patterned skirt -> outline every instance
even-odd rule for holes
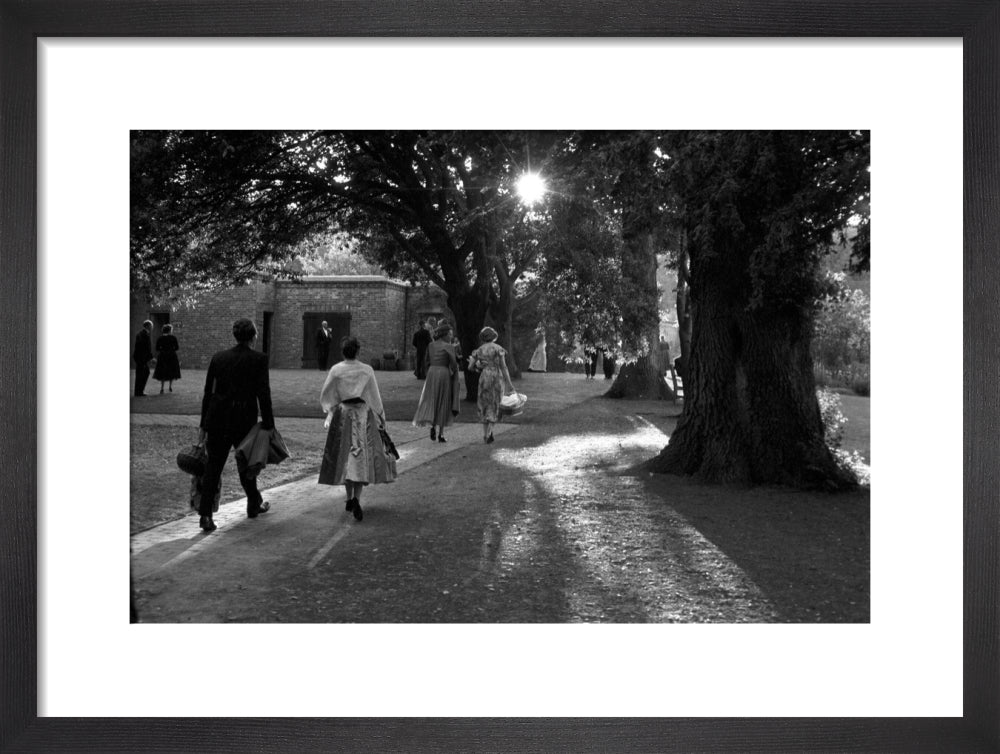
[[[378,419],[372,410],[364,403],[341,403],[334,410],[325,446],[318,482],[327,485],[341,485],[348,481],[361,484],[393,482],[397,477],[396,459],[386,453],[378,429]]]
[[[481,422],[500,422],[502,417],[500,411],[500,402],[504,394],[504,381],[499,369],[489,366],[482,370],[479,381],[477,403]]]

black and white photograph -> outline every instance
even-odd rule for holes
[[[130,137],[130,370],[130,529],[132,621],[155,623],[869,623],[870,619],[870,132],[863,130],[600,131],[596,130],[132,130]]]
[[[992,463],[996,455],[994,234],[996,19],[987,24],[979,0],[951,11],[925,4],[890,19],[884,8],[737,8],[690,6],[610,14],[586,3],[493,9],[440,5],[223,8],[219,5],[61,3],[51,17],[24,3],[0,18],[6,66],[1,191],[7,407],[4,643],[11,648],[1,749],[515,751],[989,750],[997,674],[984,671],[995,647]]]

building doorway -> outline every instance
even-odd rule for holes
[[[302,369],[316,369],[318,366],[316,346],[316,335],[323,321],[326,321],[332,334],[332,339],[328,362],[329,367],[343,359],[340,344],[342,339],[350,334],[350,313],[342,312],[305,312],[303,316],[303,332]]]
[[[153,323],[153,329],[151,335],[151,339],[154,346],[158,337],[163,334],[162,329],[163,326],[170,323],[170,312],[151,312],[149,318]]]

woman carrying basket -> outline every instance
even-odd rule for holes
[[[505,394],[514,392],[514,387],[505,361],[506,351],[495,342],[498,336],[497,332],[491,327],[484,327],[480,333],[481,345],[469,355],[469,367],[481,373],[478,384],[478,404],[480,419],[483,425],[484,443],[493,443],[493,425],[499,421],[501,416],[501,401]]]

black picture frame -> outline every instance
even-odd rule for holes
[[[5,463],[0,485],[3,515],[0,539],[0,751],[307,751],[318,750],[435,751],[809,751],[1000,751],[1000,660],[998,656],[998,570],[1000,415],[997,357],[1000,334],[1000,267],[990,263],[1000,235],[1000,4],[997,0],[828,0],[824,3],[766,0],[751,5],[733,0],[551,0],[537,3],[524,0],[383,0],[228,2],[224,0],[0,0],[0,322],[8,326],[0,343],[0,368],[3,372],[2,419],[8,430],[0,438]],[[49,36],[109,37],[324,36],[636,36],[961,37],[964,42],[964,377],[964,715],[960,718],[582,718],[166,719],[37,717],[36,565],[37,547],[37,353],[33,329],[13,324],[37,322],[37,38]]]

